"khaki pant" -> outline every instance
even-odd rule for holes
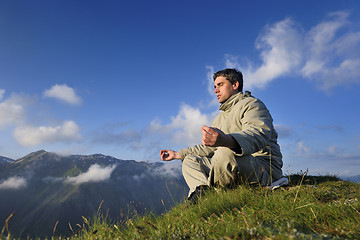
[[[195,190],[197,186],[206,185],[218,188],[221,187],[232,187],[239,184],[252,183],[259,183],[263,186],[269,185],[275,179],[270,177],[270,174],[259,160],[249,154],[249,156],[235,157],[234,153],[229,148],[219,147],[215,152],[212,158],[201,157],[193,155],[186,156],[182,163],[182,172],[186,182],[190,189],[189,196]]]

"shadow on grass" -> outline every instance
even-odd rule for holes
[[[341,179],[334,175],[315,176],[307,175],[307,171],[305,172],[300,172],[296,174],[293,174],[288,176],[289,180],[289,186],[291,187],[301,185],[301,184],[306,185],[317,185],[321,183],[328,182],[334,182],[341,181]]]

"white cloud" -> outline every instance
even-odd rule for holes
[[[167,162],[162,165],[159,167],[154,168],[150,168],[146,171],[140,175],[134,175],[133,178],[138,181],[141,180],[146,177],[159,177],[176,178],[180,178],[182,177],[181,166],[181,161],[170,161],[172,162]]]
[[[176,142],[188,142],[192,145],[197,144],[201,141],[201,133],[200,129],[202,125],[210,125],[211,121],[208,115],[202,114],[200,110],[184,104],[180,108],[180,110],[177,116],[171,118],[171,124],[170,126],[174,129],[180,129],[184,130],[174,135],[174,137]]]
[[[149,126],[149,132],[152,133],[157,133],[162,135],[166,135],[171,133],[172,131],[171,125],[162,125],[160,119],[156,118],[152,120]]]
[[[208,86],[208,91],[210,95],[214,95],[214,84],[213,75],[215,72],[214,67],[212,66],[206,66],[207,71],[208,70],[207,74]]]
[[[26,187],[27,184],[25,179],[21,177],[10,177],[4,181],[0,183],[0,189],[18,189]]]
[[[81,138],[79,126],[73,121],[68,120],[57,126],[41,126],[37,127],[26,124],[28,115],[30,113],[32,114],[37,112],[39,107],[35,97],[17,94],[11,94],[11,96],[0,101],[0,126],[0,130],[10,127],[14,127],[13,136],[17,142],[24,146],[32,146],[44,143],[63,142],[65,141],[70,142],[76,140],[80,140]],[[0,89],[0,100],[4,97],[5,91]],[[34,107],[34,111],[29,110],[29,107]]]
[[[225,65],[230,68],[236,68],[242,71],[245,79],[244,83],[245,89],[258,88],[263,88],[270,82],[279,77],[287,75],[302,75],[303,77],[316,82],[321,89],[327,91],[338,85],[346,85],[354,83],[360,84],[360,32],[355,30],[349,19],[349,13],[345,12],[335,12],[328,15],[326,19],[310,29],[306,32],[293,20],[289,18],[267,26],[264,31],[260,34],[256,41],[255,46],[260,52],[261,62],[260,66],[248,60],[246,64],[239,63],[237,56],[225,55],[226,60]]]
[[[38,127],[28,126],[20,126],[15,128],[13,135],[20,144],[24,146],[32,146],[44,143],[51,143],[61,141],[67,141],[65,142],[79,140],[81,137],[78,126],[75,122],[71,121],[65,121],[62,125],[53,127],[49,126],[42,126]]]
[[[298,142],[297,145],[297,150],[299,154],[306,153],[310,153],[311,151],[311,149],[309,147],[305,146],[306,145],[302,142]]]
[[[79,96],[77,96],[74,89],[70,87],[69,87],[65,84],[59,85],[58,83],[51,88],[47,90],[45,90],[43,94],[45,97],[54,98],[65,102],[71,104],[81,104],[82,100]]]
[[[201,111],[186,104],[182,104],[179,111],[178,115],[174,117],[171,117],[171,123],[166,125],[162,125],[160,121],[156,119],[151,122],[150,127],[150,132],[153,133],[155,132],[162,135],[167,135],[167,139],[171,139],[175,143],[179,144],[180,143],[189,145],[200,144],[202,135],[200,129],[202,125],[210,125],[213,117],[212,114],[208,115],[201,113]]]
[[[226,57],[226,67],[233,68],[237,68],[243,72],[245,80],[244,85],[245,87],[250,89],[254,87],[265,87],[267,83],[271,81],[275,78],[280,77],[291,72],[293,70],[301,63],[302,55],[301,56],[302,49],[301,42],[302,38],[301,34],[301,30],[294,21],[289,18],[271,25],[266,26],[265,30],[260,34],[256,41],[255,47],[262,52],[260,53],[262,62],[261,66],[255,68],[253,63],[248,62],[247,66],[243,66],[237,62],[237,59],[228,55]]]
[[[206,66],[207,71],[208,69],[207,76],[208,93],[213,97],[211,101],[209,102],[208,103],[209,106],[214,106],[218,105],[218,99],[217,99],[215,94],[214,93],[214,83],[213,74],[215,73],[214,68],[215,67],[210,66]]]
[[[2,99],[5,93],[5,90],[4,89],[0,89],[0,101]]]
[[[181,161],[171,161],[173,162],[168,162],[161,166],[161,167],[155,169],[150,173],[154,176],[160,176],[167,177],[178,178],[182,177],[181,165],[182,167]]]
[[[305,38],[305,43],[307,59],[304,66],[301,70],[303,76],[307,77],[317,82],[322,89],[327,90],[337,85],[353,83],[360,83],[360,32],[353,31],[351,28],[351,24],[348,20],[349,14],[346,12],[336,12],[328,15],[328,18],[311,29],[307,34]]]
[[[97,164],[93,164],[95,165],[90,166],[87,172],[81,174],[75,177],[68,177],[65,181],[66,183],[75,184],[80,184],[88,182],[98,182],[105,181],[109,179],[110,179],[112,173],[116,167],[116,165],[111,166],[107,167],[102,167]]]
[[[0,129],[6,127],[10,125],[18,124],[24,121],[25,117],[25,113],[24,106],[28,100],[27,100],[22,97],[18,95],[13,95],[9,98],[7,99],[2,102],[0,102]]]
[[[286,166],[290,164],[292,169],[290,169],[292,173],[297,172],[308,169],[309,170],[309,174],[313,175],[322,174],[320,175],[328,174],[332,174],[342,176],[351,176],[359,174],[360,164],[360,157],[359,153],[350,149],[345,148],[341,146],[333,145],[323,148],[315,147],[317,148],[310,148],[302,141],[298,142],[295,151],[297,152],[292,152],[291,150],[287,149],[284,151],[289,153],[284,155],[284,171],[287,167]],[[291,149],[291,146],[288,147]]]

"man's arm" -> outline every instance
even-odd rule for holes
[[[161,150],[160,152],[160,156],[163,161],[170,161],[174,159],[181,159],[181,157],[178,152],[171,150]]]
[[[201,130],[203,134],[202,141],[203,145],[213,147],[227,147],[237,152],[242,150],[237,142],[230,134],[226,134],[220,130],[221,129],[206,126],[202,126]]]
[[[234,138],[241,148],[241,154],[246,155],[252,154],[264,149],[265,146],[271,145],[271,141],[274,140],[276,143],[276,137],[272,137],[273,129],[272,118],[268,110],[264,104],[260,100],[253,98],[247,98],[247,103],[243,104],[240,113],[238,113],[241,117],[240,121],[241,127],[241,131],[236,131],[229,134]]]

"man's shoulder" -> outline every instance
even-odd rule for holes
[[[250,91],[245,91],[245,92],[241,94],[240,98],[238,103],[243,103],[241,104],[248,103],[256,102],[260,101],[261,103],[261,100],[256,97],[252,95]]]
[[[235,105],[239,105],[237,106],[241,107],[255,105],[260,107],[261,108],[266,108],[266,106],[263,102],[263,101],[256,97],[251,94],[251,92],[247,91],[245,92],[244,93],[242,99]]]

